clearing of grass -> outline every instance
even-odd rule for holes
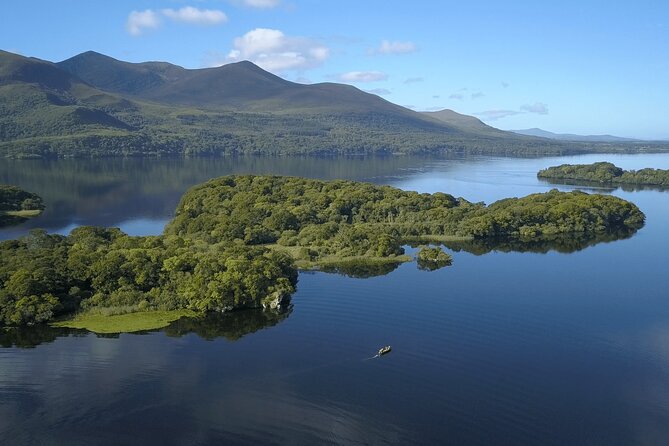
[[[0,212],[0,214],[8,215],[11,216],[29,218],[37,216],[41,214],[42,210],[36,209],[34,210],[26,210],[8,211]]]
[[[198,313],[188,310],[173,310],[169,311],[147,311],[116,315],[109,316],[97,313],[80,313],[70,319],[51,323],[51,326],[72,328],[85,329],[95,333],[105,334],[114,333],[125,333],[152,330],[162,328],[182,317],[193,317],[198,316]]]
[[[264,246],[270,249],[285,253],[289,255],[295,260],[295,264],[299,269],[306,270],[313,270],[326,269],[343,264],[361,263],[367,263],[371,265],[386,264],[395,264],[413,261],[413,257],[406,255],[396,255],[384,257],[380,256],[359,255],[351,256],[345,256],[334,254],[326,255],[319,257],[310,258],[309,254],[310,248],[302,246],[286,246],[275,244],[268,244]],[[317,253],[312,250],[312,253]],[[322,247],[315,247],[318,249]]]

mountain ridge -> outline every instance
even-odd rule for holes
[[[0,157],[61,157],[84,156],[268,154],[273,155],[318,154],[395,154],[460,152],[502,154],[562,154],[594,150],[590,146],[519,135],[490,127],[475,118],[449,111],[422,113],[405,108],[349,85],[333,83],[299,84],[281,78],[247,61],[212,68],[188,69],[165,62],[129,63],[91,51],[55,63],[1,51],[0,56]]]
[[[599,135],[581,135],[566,133],[561,134],[548,131],[538,128],[529,128],[531,129],[513,130],[508,130],[511,132],[527,136],[532,136],[565,141],[596,142],[630,142],[641,141],[640,139],[628,138],[605,134]]]
[[[377,96],[366,93],[350,85],[333,83],[300,84],[289,81],[264,70],[249,61],[242,61],[211,68],[189,69],[164,62],[151,62],[133,63],[121,61],[92,51],[88,51],[55,64],[98,89],[170,105],[210,107],[233,110],[292,111],[305,108],[309,109],[326,107],[350,111],[356,111],[382,108],[386,112],[401,113],[414,112]]]

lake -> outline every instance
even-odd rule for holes
[[[636,203],[647,216],[646,226],[628,239],[577,244],[570,249],[545,247],[528,253],[501,246],[480,250],[452,247],[453,266],[426,272],[407,262],[385,275],[363,278],[319,272],[302,272],[290,309],[284,313],[240,312],[196,323],[183,320],[157,332],[100,336],[82,331],[37,327],[0,335],[0,445],[91,445],[148,444],[165,445],[252,444],[656,445],[669,443],[669,273],[669,191],[583,188],[589,192],[611,193]],[[0,183],[14,184],[43,196],[48,209],[41,216],[19,226],[0,230],[0,239],[15,238],[38,226],[62,234],[83,223],[118,227],[135,235],[160,234],[186,188],[210,178],[231,173],[267,173],[361,180],[424,192],[440,191],[487,203],[506,197],[546,191],[554,187],[535,178],[538,170],[555,164],[610,161],[624,168],[669,168],[669,155],[599,155],[556,158],[467,157],[127,159],[38,161],[0,160]],[[383,358],[369,359],[381,346],[391,344],[394,350]]]

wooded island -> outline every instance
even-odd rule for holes
[[[0,185],[0,228],[20,223],[31,217],[34,217],[40,214],[44,208],[42,198],[35,194],[10,185]]]
[[[501,200],[488,206],[442,193],[424,194],[353,181],[321,181],[295,177],[236,175],[215,179],[189,189],[178,205],[175,216],[161,236],[132,237],[114,228],[78,227],[69,236],[51,235],[37,230],[20,239],[0,243],[0,325],[23,325],[49,321],[62,315],[84,314],[109,316],[136,312],[169,311],[198,313],[223,312],[241,308],[281,307],[295,290],[298,268],[325,268],[343,261],[394,262],[409,260],[402,246],[408,243],[453,240],[480,240],[503,237],[523,243],[558,234],[596,235],[619,229],[634,230],[643,226],[645,216],[634,204],[613,196],[557,191]],[[436,251],[425,251],[425,259],[447,260]]]
[[[669,187],[669,170],[646,168],[638,170],[625,170],[608,162],[597,162],[591,164],[575,165],[565,164],[548,168],[538,172],[537,177],[554,182],[565,181],[574,182],[629,185],[667,187]]]

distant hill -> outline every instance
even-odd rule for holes
[[[0,51],[0,157],[48,157],[136,155],[307,154],[433,153],[456,152],[511,154],[559,154],[597,150],[596,146],[542,139],[503,131],[486,125],[477,119],[448,110],[432,113],[418,113],[348,85],[329,83],[306,85],[291,82],[274,75],[247,61],[206,69],[188,69],[164,62],[129,63],[90,51],[56,63]]]
[[[558,134],[537,128],[530,128],[532,129],[516,130],[510,130],[511,132],[523,135],[547,138],[564,141],[596,142],[629,142],[638,141],[638,140],[610,135],[587,135],[565,134]]]
[[[477,118],[472,116],[461,114],[449,109],[442,109],[444,110],[429,112],[423,112],[423,114],[437,119],[443,122],[457,127],[463,129],[467,129],[473,132],[495,136],[504,137],[508,137],[508,132],[495,128],[484,123]]]

